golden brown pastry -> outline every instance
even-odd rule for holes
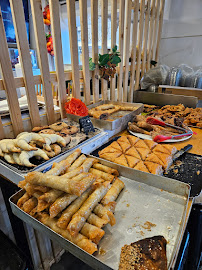
[[[157,175],[162,175],[163,173],[162,165],[155,163],[147,161],[144,162],[144,163],[149,171],[151,173]]]
[[[126,155],[125,156],[125,157],[130,168],[133,168],[140,160],[132,156]]]
[[[139,161],[135,167],[134,168],[134,169],[149,173],[149,171],[145,165],[144,165],[143,161]]]

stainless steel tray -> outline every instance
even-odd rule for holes
[[[34,159],[34,164],[38,166],[34,167],[30,168],[25,166],[21,166],[16,164],[11,164],[6,161],[3,157],[0,157],[0,165],[2,164],[4,165],[15,172],[20,174],[24,174],[33,171],[37,170],[41,170],[44,166],[49,166],[47,165],[51,163],[49,162],[53,162],[60,157],[69,152],[76,149],[77,148],[88,142],[89,143],[94,138],[98,137],[103,131],[102,129],[96,128],[95,127],[95,132],[91,132],[86,135],[85,134],[85,133],[80,131],[75,134],[71,135],[71,140],[69,144],[67,146],[63,147],[61,153],[56,156],[53,157],[46,161],[44,160],[37,160],[37,159],[33,157],[32,159]],[[78,123],[69,119],[65,118],[65,119],[61,120],[69,125],[72,125],[77,126],[79,130],[81,128],[80,127]]]
[[[121,247],[125,244],[129,244],[143,238],[158,235],[163,235],[168,242],[167,247],[168,269],[172,265],[180,245],[180,240],[184,231],[184,225],[186,212],[190,189],[190,185],[171,179],[159,176],[153,175],[117,165],[100,159],[101,163],[109,166],[118,169],[120,173],[120,179],[124,181],[125,187],[118,199],[115,213],[116,221],[116,225],[112,227],[108,225],[104,228],[105,234],[99,245],[100,252],[95,253],[93,257],[79,248],[30,216],[17,207],[16,203],[18,199],[22,194],[22,190],[13,195],[9,200],[13,213],[34,228],[43,232],[47,233],[50,238],[59,242],[63,248],[67,250],[95,269],[118,269]],[[155,225],[145,229],[145,222],[150,222]]]
[[[135,115],[139,114],[143,111],[143,107],[144,107],[142,103],[134,103],[122,102],[108,101],[104,100],[97,103],[87,106],[89,110],[100,105],[105,104],[112,104],[117,105],[128,106],[137,107],[137,110],[133,111],[122,111],[121,115],[123,115],[121,118],[120,116],[120,112],[115,113],[114,112],[113,117],[115,116],[120,117],[120,118],[113,120],[112,118],[113,121],[102,120],[91,117],[91,120],[94,126],[105,129],[106,130],[113,130],[121,127],[121,131],[125,129],[127,127],[127,123],[132,120]],[[67,114],[69,119],[71,119],[78,122],[81,117],[75,115],[69,114]]]

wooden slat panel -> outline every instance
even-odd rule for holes
[[[90,99],[90,84],[89,65],[89,58],[88,39],[88,32],[87,13],[87,0],[79,0],[80,10],[80,18],[81,32],[82,52],[82,65],[84,81],[84,100],[86,105],[89,105],[91,100]]]
[[[124,31],[124,24],[125,6],[125,0],[120,0],[119,3],[119,49],[121,61],[118,66],[118,74],[117,91],[117,99],[118,101],[122,101],[123,97],[123,90],[122,86],[123,80],[123,49]]]
[[[70,0],[66,0],[67,6],[68,23],[69,33],[70,44],[71,58],[72,73],[73,87],[73,93],[72,93],[75,98],[80,98],[80,89],[79,72],[78,53],[77,31],[76,26],[76,20],[75,5],[75,1]]]
[[[148,53],[147,57],[146,70],[148,71],[150,68],[151,55],[152,43],[153,34],[154,28],[153,29],[154,24],[155,8],[155,0],[152,0],[151,9],[151,14],[150,19],[149,30],[148,47],[147,49]]]
[[[123,101],[125,102],[127,101],[128,89],[128,81],[129,63],[129,56],[130,40],[130,36],[131,18],[131,10],[132,4],[131,0],[126,0],[126,5],[125,7],[126,11],[125,15],[126,17],[124,31],[124,64],[125,68],[123,84]]]
[[[60,105],[61,118],[65,118],[66,116],[65,106],[66,98],[66,89],[64,73],[64,67],[62,51],[61,35],[60,18],[59,8],[59,4],[58,0],[50,0],[49,3],[50,9],[51,23],[51,27],[53,40],[53,44],[55,59],[56,72],[57,76],[58,87],[59,107]]]
[[[25,87],[24,78],[22,77],[16,77],[14,78],[15,82],[15,87],[17,88],[21,87]],[[41,75],[35,75],[34,78],[34,83],[35,85],[42,84]],[[72,80],[72,72],[70,71],[65,71],[64,75],[65,77],[65,81]],[[55,83],[57,82],[57,78],[56,73],[50,73],[50,77],[51,83]],[[4,88],[3,81],[4,80],[0,79],[0,90],[5,90]],[[81,69],[79,72],[79,78],[82,79],[83,77],[83,72]],[[92,77],[92,71],[89,72],[90,78]]]
[[[141,77],[143,77],[145,70],[146,63],[147,49],[148,34],[149,26],[150,9],[150,4],[151,0],[147,0],[147,5],[145,15],[145,25],[144,32],[143,49],[142,64],[141,73]]]
[[[98,0],[91,0],[91,18],[92,36],[92,61],[97,64],[98,62]],[[99,69],[97,65],[95,69],[92,73],[93,100],[94,104],[95,103],[99,101]]]
[[[117,21],[117,0],[111,0],[111,50],[116,44],[116,39]],[[115,89],[116,75],[115,73],[114,78],[111,78],[110,85],[110,100],[115,101]]]
[[[44,26],[42,13],[41,0],[31,0],[31,5],[33,17],[34,30],[35,34],[37,49],[41,74],[42,83],[43,87],[43,94],[46,106],[46,109],[48,124],[54,123],[55,121],[55,117],[53,101],[50,78],[49,66],[47,52],[46,39],[44,30]]]
[[[165,0],[161,0],[161,4],[159,18],[159,23],[158,34],[157,41],[156,50],[155,57],[155,61],[158,62],[159,50],[160,43],[162,31],[163,21],[164,8],[165,4]]]
[[[102,27],[102,44],[101,53],[103,54],[107,53],[107,34],[108,16],[108,0],[102,0],[101,3],[101,9]],[[102,98],[103,100],[107,100],[108,96],[107,98],[108,81],[102,78],[101,80],[101,84]]]
[[[136,0],[134,4],[135,4],[134,9],[133,26],[132,39],[132,43],[131,60],[131,65],[130,82],[130,88],[128,101],[131,102],[133,102],[134,84],[135,73],[136,61],[136,49],[137,39],[138,27],[138,23],[139,5],[139,0]]]
[[[137,59],[136,74],[135,85],[135,89],[136,91],[139,87],[140,73],[141,60],[142,44],[143,31],[144,25],[144,18],[145,4],[145,0],[141,0],[140,7],[140,18],[139,25],[138,42],[138,50]]]
[[[2,14],[0,8],[0,61],[1,71],[3,79],[2,84],[3,82],[3,89],[5,89],[11,119],[13,130],[15,136],[19,133],[23,131],[23,124],[21,115],[21,111],[19,105],[16,88],[11,65],[10,60],[7,43],[5,31],[3,21]],[[1,120],[0,121],[0,138],[4,137],[4,133]]]
[[[23,4],[21,0],[10,0],[10,3],[14,25],[16,36],[16,40],[17,42],[20,59],[23,74],[25,82],[25,86],[27,98],[30,117],[31,118],[32,126],[39,126],[40,124],[40,118],[35,89],[33,76],[31,60],[28,41],[27,37],[27,33],[26,29],[24,11]]]
[[[159,21],[160,5],[160,0],[157,0],[155,10],[155,18],[154,25],[153,38],[153,42],[152,44],[151,55],[153,61],[155,59],[156,47],[157,40],[158,26]]]

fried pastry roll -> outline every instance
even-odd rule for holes
[[[36,198],[35,197],[31,197],[30,199],[23,204],[22,209],[24,212],[29,213],[36,207],[38,202]]]
[[[48,175],[38,172],[30,172],[26,177],[26,181],[32,184],[43,185],[45,185],[54,189],[63,191],[67,193],[73,194],[79,196],[96,180],[96,176],[86,173],[80,173],[79,177],[83,180],[78,181],[77,178],[79,176],[70,179],[65,176],[56,176]]]
[[[99,217],[93,213],[91,213],[87,220],[87,222],[99,228],[101,228],[105,226],[105,225],[109,223],[109,220],[105,219]]]
[[[53,163],[52,169],[47,172],[46,174],[49,175],[59,175],[64,173],[71,165],[79,156],[81,154],[81,150],[79,149],[77,149],[64,160],[58,163]]]
[[[89,216],[94,208],[98,203],[105,195],[107,192],[110,182],[106,182],[102,184],[89,196],[89,197],[83,204],[79,210],[75,213],[67,228],[70,233],[72,236],[76,236],[83,226],[86,220]]]
[[[54,202],[55,202],[56,199],[63,194],[63,192],[59,190],[51,189],[51,190],[45,193],[41,196],[38,199],[37,213],[38,212],[40,212],[46,209]]]
[[[25,180],[23,180],[18,183],[18,187],[22,188],[22,190],[27,183]]]
[[[57,222],[57,226],[63,229],[65,229],[70,221],[72,217],[78,210],[84,202],[92,192],[92,187],[88,188],[83,194],[74,201],[72,202],[70,206],[69,206],[63,211],[61,216],[58,220]]]
[[[75,160],[73,164],[69,167],[67,171],[68,171],[68,172],[78,168],[79,167],[80,167],[87,158],[83,153],[79,158]]]
[[[107,181],[110,181],[110,184],[114,179],[114,175],[112,175],[108,173],[92,168],[88,171],[91,173],[99,177],[100,178],[101,178]]]
[[[22,208],[23,204],[30,199],[30,196],[27,192],[18,200],[17,205],[19,208]]]
[[[96,244],[98,244],[104,235],[105,233],[105,231],[97,227],[86,222],[82,228],[81,230],[81,234],[85,236],[89,239]]]
[[[107,204],[116,200],[119,194],[124,187],[125,186],[123,182],[119,179],[117,178],[114,182],[111,187],[108,191],[104,197],[101,202],[103,205],[107,205]]]
[[[84,172],[88,172],[89,170],[92,166],[94,164],[98,162],[98,160],[94,158],[87,158],[84,162],[81,167],[82,167]]]
[[[101,218],[106,219],[109,221],[111,226],[115,225],[116,224],[116,220],[114,216],[113,211],[115,210],[116,202],[110,202],[108,205],[104,206],[103,206],[100,204],[99,204],[95,207],[93,211],[97,216]]]
[[[55,217],[67,207],[70,203],[74,201],[77,197],[76,195],[66,194],[65,194],[61,196],[57,199],[56,200],[50,207],[49,210],[50,217],[53,218]]]
[[[73,170],[69,171],[61,176],[61,177],[70,178],[74,177],[78,175],[83,172],[83,168],[82,167],[78,167],[80,168],[77,168]]]
[[[93,254],[96,250],[97,252],[97,245],[83,235],[82,234],[78,234],[76,237],[72,237],[69,232],[65,229],[62,229],[57,226],[57,221],[56,219],[52,219],[46,214],[40,214],[38,218],[40,222],[41,222],[52,229],[53,230],[57,233],[61,235],[68,240],[79,246],[81,248],[90,254]]]
[[[116,176],[120,175],[119,174],[119,172],[115,169],[109,167],[99,163],[95,163],[93,166],[93,168],[94,168],[101,171],[111,174],[115,175]]]

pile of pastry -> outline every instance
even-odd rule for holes
[[[89,116],[91,116],[95,118],[100,119],[107,120],[110,115],[119,111],[132,111],[137,110],[137,107],[133,106],[124,106],[109,104],[104,104],[99,106],[98,106],[89,110],[88,112]]]
[[[113,142],[108,146],[99,152],[99,157],[113,162],[118,164],[138,170],[158,175],[162,175],[164,171],[170,167],[172,163],[172,157],[177,151],[176,147],[168,144],[158,144],[151,140],[143,140],[131,135],[121,136],[118,140]]]
[[[179,105],[166,105],[160,108],[156,106],[152,105],[144,105],[144,112],[150,114],[148,115],[158,117],[160,118],[166,122],[171,124],[176,125],[182,126],[182,124],[199,127],[202,128],[202,108],[192,108],[186,107],[182,104],[177,104]]]
[[[154,125],[147,123],[146,119],[147,119],[148,116],[139,115],[135,116],[132,123],[130,122],[128,122],[128,129],[133,132],[138,133],[139,133],[151,136],[153,138],[155,138],[155,136],[160,135],[170,136],[177,135],[184,133],[184,132],[186,132],[176,128],[166,126]],[[183,126],[183,128],[187,129],[188,127]],[[170,121],[165,121],[168,122]]]
[[[88,158],[78,149],[64,160],[58,163],[54,163],[51,169],[47,173],[35,172],[28,173],[24,180],[19,183],[19,187],[23,188],[27,192],[18,200],[17,205],[24,211],[67,239],[86,251],[91,254],[98,250],[97,245],[105,233],[102,228],[109,223],[113,226],[116,222],[114,215],[116,200],[119,194],[124,187],[124,183],[118,178],[118,171],[109,167],[100,164],[96,158]]]
[[[67,123],[60,121],[62,122],[57,122],[53,124],[48,126],[47,124],[46,126],[34,127],[32,130],[32,132],[35,132],[41,134],[56,134],[62,136],[65,140],[67,144],[69,143],[71,138],[70,135],[76,134],[79,130],[78,127],[71,125],[65,124]]]
[[[22,132],[14,139],[4,139],[0,141],[0,154],[8,163],[12,164],[16,164],[21,166],[32,167],[37,166],[28,160],[33,157],[40,159],[49,160],[49,158],[59,154],[61,151],[61,146],[66,147],[67,142],[62,136],[55,134],[42,134],[44,133],[39,134],[31,132]]]

